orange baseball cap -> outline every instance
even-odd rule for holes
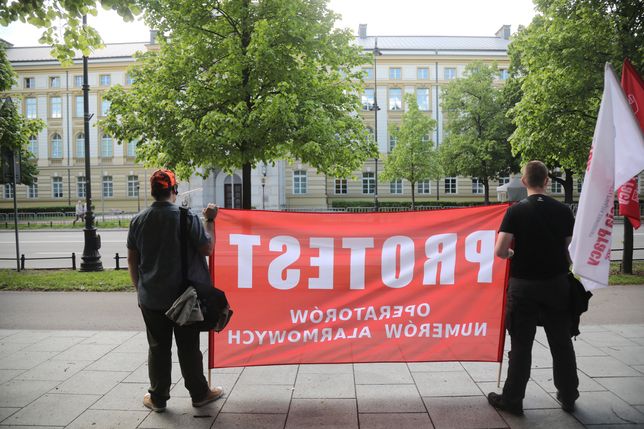
[[[176,194],[176,189],[177,183],[175,175],[171,170],[163,169],[159,169],[152,174],[150,178],[150,183],[152,187],[156,186],[165,189],[174,189]]]

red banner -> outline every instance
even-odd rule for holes
[[[503,335],[502,315],[507,262],[493,256],[496,234],[507,205],[494,205],[485,207],[401,213],[338,214],[247,211],[220,209],[215,224],[216,242],[212,267],[214,284],[225,292],[235,313],[226,331],[210,336],[210,367],[314,363],[446,361],[500,361]]]

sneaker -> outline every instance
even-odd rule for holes
[[[144,406],[155,412],[160,413],[165,411],[166,407],[165,405],[161,406],[155,404],[150,394],[151,393],[148,393],[144,395],[144,397],[143,402]]]
[[[510,403],[504,400],[502,395],[498,394],[494,392],[492,392],[487,395],[488,403],[497,409],[502,410],[514,415],[521,416],[523,415],[523,409],[521,403]]]
[[[556,396],[557,400],[561,403],[561,408],[566,412],[570,413],[574,412],[575,408],[575,402],[579,395],[574,399],[563,399],[563,398],[559,391],[558,390]]]
[[[201,407],[210,403],[218,399],[222,396],[224,392],[222,387],[216,387],[211,389],[203,400],[199,401],[193,401],[192,404],[193,407]]]

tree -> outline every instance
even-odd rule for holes
[[[445,109],[448,121],[445,127],[446,135],[444,142],[439,149],[440,157],[446,174],[468,176],[479,179],[483,183],[485,204],[489,204],[489,181],[500,176],[506,176],[517,168],[507,140],[510,134],[506,102],[501,89],[494,85],[494,80],[498,73],[497,66],[474,62],[466,67],[464,78],[454,80],[447,85],[443,92],[443,108]]]
[[[29,120],[25,118],[19,113],[15,103],[7,97],[0,98],[0,152],[10,151],[19,153],[21,162],[20,167],[21,176],[20,182],[24,184],[31,185],[34,179],[38,174],[37,164],[33,155],[28,149],[28,143],[29,137],[35,136],[45,125],[43,121],[39,120]],[[7,58],[5,49],[0,43],[0,94],[10,90],[15,80],[15,75]]]
[[[89,55],[91,50],[102,47],[102,39],[95,29],[90,26],[82,27],[82,15],[97,15],[97,0],[31,0],[27,1],[0,2],[0,25],[6,26],[16,21],[25,22],[44,29],[39,41],[41,44],[52,45],[52,55],[64,64],[70,64],[75,55],[75,50],[81,51],[85,55]],[[131,21],[141,12],[135,0],[100,0],[99,2],[104,9],[114,9],[125,21]]]
[[[521,154],[523,160],[542,159],[550,168],[560,167],[565,173],[565,179],[552,177],[564,186],[566,202],[572,203],[573,173],[584,173],[595,125],[603,86],[603,71],[605,62],[610,62],[620,71],[624,57],[629,57],[640,71],[644,65],[644,24],[641,0],[536,0],[537,14],[530,25],[516,35],[509,48],[511,80],[519,81],[523,97],[509,113],[517,127],[510,140],[515,154]]]
[[[385,161],[384,171],[382,177],[386,180],[406,179],[411,184],[412,200],[412,209],[415,209],[415,185],[418,181],[436,178],[440,177],[441,169],[434,148],[434,143],[427,138],[435,127],[436,122],[418,109],[417,101],[412,94],[406,94],[404,100],[408,110],[403,114],[400,126],[394,129],[392,133],[397,140],[396,145]]]
[[[250,209],[250,170],[259,162],[273,162],[279,159],[298,159],[327,174],[345,177],[360,166],[365,159],[376,155],[376,149],[356,112],[360,109],[361,77],[359,66],[368,61],[354,44],[350,31],[333,29],[336,15],[326,8],[326,0],[229,0],[203,6],[188,0],[160,0],[146,4],[147,19],[160,33],[160,50],[144,53],[131,73],[135,83],[130,91],[115,86],[106,96],[112,102],[109,115],[100,125],[120,141],[138,140],[139,155],[151,164],[174,166],[183,177],[201,167],[207,172],[216,166],[228,171],[242,167],[243,185],[242,206]]]

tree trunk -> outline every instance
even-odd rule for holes
[[[568,169],[564,169],[565,175],[565,180],[563,181],[564,193],[564,202],[568,204],[573,204],[573,175],[572,171]]]
[[[628,219],[624,216],[624,236],[623,243],[622,270],[621,270],[623,274],[632,274],[633,252],[633,227]]]
[[[411,184],[411,192],[412,200],[411,209],[414,210],[415,210],[415,197],[414,182],[410,182]]]
[[[242,168],[242,209],[251,209],[251,166],[249,163],[245,163]]]
[[[490,204],[489,195],[489,182],[488,178],[484,178],[486,179],[483,179],[484,193],[484,203],[485,205],[489,205]]]

